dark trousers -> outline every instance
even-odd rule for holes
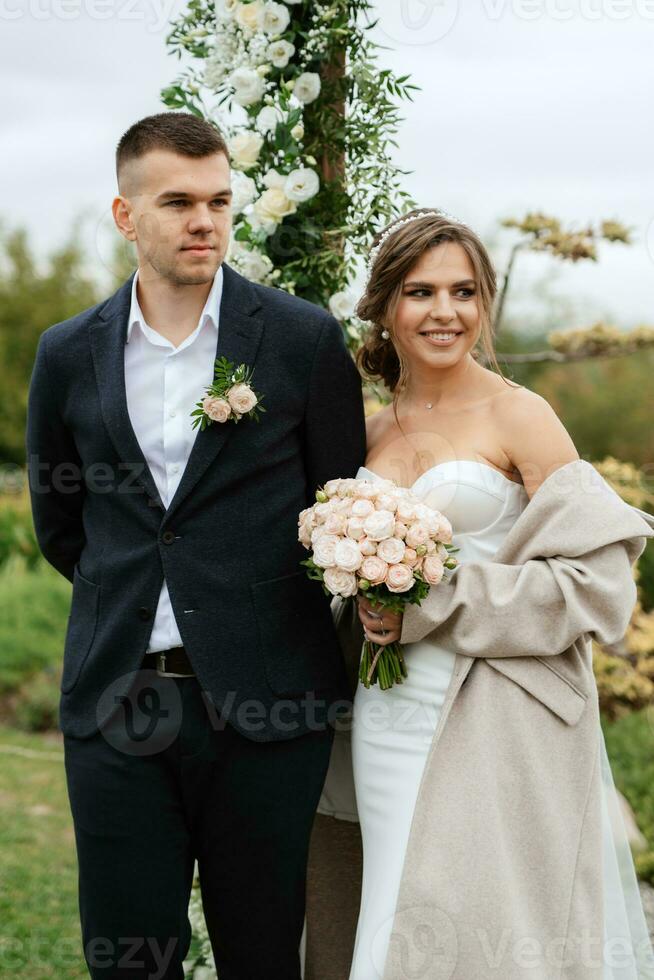
[[[300,980],[299,946],[304,922],[306,865],[310,835],[329,760],[334,730],[329,726],[290,739],[263,743],[244,737],[208,707],[196,678],[165,678],[144,670],[138,672],[128,698],[111,723],[87,740],[64,737],[66,777],[75,830],[79,872],[79,904],[85,957],[91,977],[103,980],[181,980],[192,932],[187,914],[194,863],[197,858],[204,913],[220,980]]]

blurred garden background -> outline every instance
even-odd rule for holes
[[[486,171],[474,156],[483,121],[481,112],[466,145],[454,116],[425,154],[416,135],[433,94],[431,48],[419,52],[411,23],[386,18],[386,34],[352,26],[354,17],[391,7],[355,0],[314,5],[325,24],[311,21],[304,3],[268,4],[277,21],[272,27],[256,23],[255,2],[222,5],[193,0],[166,24],[167,37],[149,38],[181,62],[181,75],[145,81],[151,102],[119,123],[122,128],[146,112],[181,109],[214,118],[229,132],[238,197],[231,262],[249,277],[297,293],[329,307],[342,322],[348,345],[355,350],[362,327],[352,312],[372,232],[413,203],[452,209],[479,230],[496,264],[500,288],[495,317],[495,344],[504,374],[546,397],[568,429],[581,457],[593,463],[626,501],[654,514],[654,316],[635,316],[651,295],[652,252],[647,249],[648,221],[633,221],[634,205],[621,184],[590,207],[588,197],[571,200],[560,172],[539,194],[530,180],[531,156],[522,157],[513,182],[526,175],[521,194],[479,192]],[[134,270],[133,257],[102,222],[73,217],[44,238],[40,222],[3,219],[0,229],[0,882],[0,975],[28,980],[85,977],[77,912],[77,868],[57,718],[63,646],[72,587],[39,556],[30,514],[24,447],[27,392],[37,342],[42,330],[104,299]],[[654,542],[650,542],[635,571],[639,597],[626,636],[614,647],[593,649],[603,727],[616,782],[623,795],[637,870],[652,920],[654,876]],[[431,39],[447,64],[466,64],[476,27],[458,37],[454,21]],[[511,127],[508,90],[488,75],[486,94],[505,99],[508,120],[494,119],[495,152],[509,173],[517,154],[501,143]],[[548,64],[547,44],[539,48],[532,31],[515,90]],[[262,36],[278,46],[267,71],[234,80],[232,70],[258,72],[247,64]],[[197,936],[188,964],[197,980],[213,976]],[[464,186],[460,164],[440,148],[467,145],[466,160],[475,179]],[[564,161],[570,173],[599,166],[599,154],[583,162],[572,152]],[[594,29],[575,20],[574,58],[581,57],[578,40]],[[427,123],[434,129],[448,111],[441,99]],[[78,212],[74,183],[66,187],[69,216]],[[418,87],[402,67],[420,70],[420,54],[426,65]],[[616,272],[630,268],[629,297]],[[115,189],[106,181],[102,188],[107,208]],[[371,412],[384,392],[367,392]],[[370,38],[396,48],[393,55],[383,52]],[[430,179],[443,161],[437,193]],[[588,292],[600,279],[616,287]],[[228,19],[241,9],[242,24]]]

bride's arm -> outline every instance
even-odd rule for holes
[[[556,656],[566,650],[585,633],[601,643],[616,643],[624,637],[638,594],[631,567],[646,547],[646,538],[654,535],[644,520],[624,522],[624,539],[617,532],[613,540],[600,546],[590,531],[588,548],[582,554],[568,555],[562,546],[560,553],[515,564],[504,564],[492,561],[465,562],[454,570],[451,579],[432,589],[421,607],[410,606],[404,614],[401,642],[414,642],[432,634],[437,641],[470,657]],[[494,422],[501,436],[505,452],[519,470],[530,499],[545,479],[562,466],[580,458],[571,439],[546,399],[523,388],[506,399],[498,399]],[[605,510],[601,499],[591,497],[582,502],[571,488],[568,502],[570,509],[567,519],[572,523],[587,521],[596,528],[610,523],[618,532],[618,523],[629,507]],[[598,507],[594,526],[589,508]],[[566,502],[563,498],[558,516],[563,518]]]
[[[625,542],[613,542],[576,558],[561,556],[531,560],[519,565],[506,565],[490,561],[466,562],[457,568],[450,579],[431,589],[421,606],[409,606],[403,616],[401,643],[417,642],[432,633],[435,641],[466,656],[487,658],[532,656],[552,656],[563,653],[584,633],[603,644],[616,643],[624,637],[637,596],[631,565],[645,548],[646,540],[645,536]]]

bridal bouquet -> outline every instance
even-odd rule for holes
[[[425,505],[408,489],[400,487],[390,480],[334,479],[316,492],[316,504],[301,512],[298,523],[300,543],[313,554],[301,564],[307,567],[309,577],[321,581],[326,593],[346,599],[362,594],[375,605],[400,613],[407,603],[420,604],[432,587],[436,587],[443,578],[444,570],[455,568],[458,563],[453,554],[451,525],[443,514]],[[367,687],[378,681],[383,691],[402,681],[407,673],[401,645],[397,642],[374,649],[374,644],[367,639],[363,646],[358,678]]]

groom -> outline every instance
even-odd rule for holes
[[[299,564],[304,552],[297,541],[297,513],[313,501],[315,488],[330,478],[353,476],[364,458],[365,437],[360,382],[337,323],[326,311],[281,291],[252,284],[223,262],[231,229],[230,171],[226,143],[213,126],[189,114],[171,112],[144,118],[126,131],[117,148],[118,195],[112,205],[119,233],[137,245],[138,271],[109,300],[45,331],[40,338],[29,392],[27,446],[32,508],[38,541],[45,558],[74,585],[61,684],[60,721],[79,866],[79,903],[85,959],[91,976],[127,980],[181,980],[191,934],[187,913],[195,858],[198,862],[204,912],[220,980],[299,980],[308,842],[329,759],[339,701],[349,696],[348,684],[327,601]],[[252,384],[266,409],[258,424],[249,417],[193,429],[191,413],[213,380],[214,360],[220,356],[254,370]]]

